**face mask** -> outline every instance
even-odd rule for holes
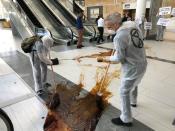
[[[107,30],[107,33],[112,35],[117,33],[113,30]]]

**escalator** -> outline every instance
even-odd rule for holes
[[[59,1],[55,0],[41,0],[50,11],[59,19],[60,19],[61,22],[62,20],[62,25],[70,27],[73,31],[74,32],[74,36],[78,37],[77,36],[76,23],[76,17],[74,17],[65,9],[66,8],[62,6]],[[84,38],[91,40],[92,39],[96,36],[96,31],[94,27],[88,25],[84,25]]]
[[[23,9],[27,7],[28,8],[29,8],[32,13],[33,15],[34,13],[35,18],[39,21],[42,27],[46,28],[50,31],[51,31],[52,36],[55,42],[58,43],[65,44],[65,43],[67,44],[71,42],[72,38],[72,36],[68,33],[70,29],[68,28],[62,27],[62,24],[46,9],[40,0],[17,0],[18,3]]]
[[[60,18],[61,20],[62,18],[63,22],[62,24],[65,26],[76,26],[76,19],[75,21],[74,17],[71,16],[59,3],[54,0],[41,0],[45,5],[45,6],[49,8],[48,9],[52,10],[50,9],[52,8],[56,9],[56,11],[54,10],[57,14],[58,12],[58,14]]]
[[[23,1],[19,0],[15,1],[17,2],[13,2],[15,3],[18,10],[18,11],[24,15],[26,14],[30,20],[34,25],[35,26],[38,28],[43,28],[43,27],[34,15],[26,5]],[[25,12],[22,12],[23,11]]]

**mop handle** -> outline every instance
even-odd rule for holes
[[[54,83],[55,91],[56,93],[56,86],[55,75],[54,74],[53,65],[51,64],[52,77]],[[50,50],[49,53],[49,59],[51,60]]]
[[[100,92],[103,85],[106,79],[107,74],[111,63],[109,62],[106,68],[104,76],[100,87],[99,92]],[[115,51],[115,50],[114,48],[111,54],[112,55],[114,55]]]

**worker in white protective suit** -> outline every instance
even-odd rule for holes
[[[110,15],[105,19],[105,24],[108,29],[116,32],[116,36],[114,38],[114,44],[115,52],[113,56],[112,56],[108,59],[103,59],[103,61],[121,63],[122,67],[122,75],[120,88],[121,108],[121,113],[120,117],[116,118],[115,118],[111,120],[113,124],[125,126],[132,126],[132,120],[133,122],[131,111],[131,106],[136,107],[137,105],[137,87],[144,75],[146,70],[147,64],[146,56],[145,51],[143,44],[143,39],[141,33],[138,29],[135,22],[130,21],[124,22],[122,23],[121,15],[118,13],[114,13]]]
[[[46,35],[44,36],[34,44],[32,51],[30,54],[31,62],[32,64],[33,74],[35,85],[35,90],[39,96],[40,95],[43,93],[44,93],[44,89],[51,85],[48,83],[47,82],[47,65],[55,65],[59,64],[59,62],[57,58],[53,59],[48,58],[50,51],[50,49],[53,45],[53,40],[50,36]]]

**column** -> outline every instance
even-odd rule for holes
[[[149,31],[147,35],[147,38],[150,39],[155,39],[156,35],[157,21],[157,20],[156,16],[158,12],[160,7],[162,6],[162,1],[164,0],[151,0],[151,2],[149,14],[149,20],[147,21],[152,22],[152,30]]]
[[[136,12],[136,16],[135,19],[136,19],[140,18],[145,17],[146,7],[146,1],[148,0],[137,0]]]

